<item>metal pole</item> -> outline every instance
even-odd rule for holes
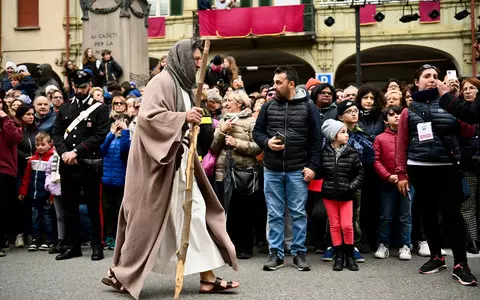
[[[471,0],[470,2],[470,6],[471,28],[471,34],[472,50],[471,48],[472,53],[471,57],[472,61],[472,77],[476,77],[477,73],[476,56],[476,49],[472,46],[475,44],[476,40],[475,33],[476,29],[475,8],[475,0]]]
[[[361,65],[360,37],[360,6],[355,6],[355,19],[356,25],[355,23],[356,33],[355,39],[356,45],[356,86],[360,88],[362,76]]]

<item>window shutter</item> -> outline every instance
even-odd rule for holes
[[[173,16],[179,16],[183,15],[183,0],[170,0],[170,15]]]
[[[301,0],[301,4],[312,4],[312,0]]]
[[[241,7],[251,7],[251,0],[242,0],[240,1]]]
[[[18,12],[17,27],[39,27],[39,0],[17,0],[18,8]]]
[[[259,0],[259,6],[271,6],[271,0]]]

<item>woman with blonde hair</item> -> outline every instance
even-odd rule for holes
[[[157,66],[154,69],[151,73],[150,76],[150,78],[152,78],[156,75],[158,74],[163,70],[167,63],[167,55],[163,55],[158,62]]]
[[[230,56],[228,56],[224,58],[224,63],[223,65],[227,70],[228,77],[230,78],[230,86],[232,86],[234,80],[239,79],[240,72],[235,60],[234,57]]]
[[[127,114],[127,105],[126,100],[123,96],[119,95],[118,96],[114,96],[112,102],[112,106],[110,116],[110,121],[113,125],[116,121],[126,122],[128,126],[128,124],[130,119]]]
[[[104,92],[101,88],[97,87],[95,87],[91,89],[90,94],[94,100],[104,103]]]
[[[254,142],[252,134],[255,120],[252,116],[251,101],[245,93],[232,92],[227,97],[226,112],[216,129],[214,135],[214,140],[211,147],[212,152],[218,155],[215,173],[215,183],[217,194],[222,201],[225,209],[228,213],[227,224],[227,230],[237,250],[237,257],[241,259],[247,259],[252,256],[254,235],[253,235],[255,204],[262,190],[259,190],[260,182],[259,170],[260,166],[255,157],[263,150]],[[251,179],[252,186],[245,186],[238,182],[234,185],[230,199],[223,198],[224,190],[224,175],[231,171],[232,177],[236,178],[236,174],[242,174]],[[226,170],[227,163],[232,163],[232,169]]]

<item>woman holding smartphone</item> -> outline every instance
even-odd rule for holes
[[[237,250],[237,257],[240,259],[249,259],[252,255],[254,237],[253,233],[254,223],[255,203],[258,196],[262,191],[255,191],[255,193],[247,195],[239,190],[234,188],[227,208],[222,200],[224,191],[224,186],[223,182],[225,172],[230,172],[233,170],[226,170],[227,159],[227,151],[231,151],[231,155],[235,170],[257,172],[260,166],[255,156],[263,152],[260,148],[254,141],[252,135],[255,120],[252,116],[251,105],[251,101],[245,93],[233,92],[227,96],[226,113],[219,123],[214,134],[214,140],[211,147],[213,153],[218,154],[215,176],[215,183],[217,195],[220,199],[228,213],[227,224],[227,230]]]
[[[397,185],[400,192],[406,197],[411,183],[415,188],[414,202],[418,203],[421,208],[427,240],[430,250],[430,259],[418,269],[420,274],[431,274],[447,268],[446,261],[441,254],[441,238],[439,224],[439,215],[442,216],[444,226],[449,236],[453,253],[454,264],[452,277],[463,285],[477,285],[477,280],[470,270],[467,261],[463,221],[460,211],[460,206],[464,199],[462,188],[462,180],[458,166],[460,158],[459,135],[468,131],[468,127],[458,122],[456,118],[439,107],[438,81],[439,71],[435,66],[425,64],[415,72],[415,84],[419,91],[413,95],[413,101],[408,108],[403,110],[400,117],[397,136],[395,172],[398,177]]]

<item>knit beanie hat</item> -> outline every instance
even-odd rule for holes
[[[23,102],[23,103],[27,104],[31,104],[32,101],[28,95],[23,94],[21,95],[17,98]]]
[[[29,104],[23,104],[17,108],[16,115],[15,115],[18,120],[22,120],[20,119],[31,109],[33,109],[33,106]]]
[[[323,134],[331,141],[332,141],[336,138],[335,137],[340,130],[341,128],[345,126],[345,124],[339,121],[332,119],[327,119],[323,124],[321,129]]]
[[[20,71],[28,72],[28,70],[26,66],[24,65],[20,65],[16,68],[16,72],[19,73],[20,73]]]
[[[337,116],[343,115],[346,110],[353,106],[356,106],[355,102],[350,100],[346,100],[337,105]]]
[[[6,69],[10,67],[12,67],[15,71],[17,67],[15,63],[10,61],[8,61],[5,66],[5,70]]]
[[[312,78],[311,78],[307,81],[306,85],[306,89],[307,91],[313,86],[321,84],[321,83],[318,79]]]
[[[216,55],[213,59],[212,61],[214,65],[218,66],[222,65],[223,61],[221,57],[222,56]]]

